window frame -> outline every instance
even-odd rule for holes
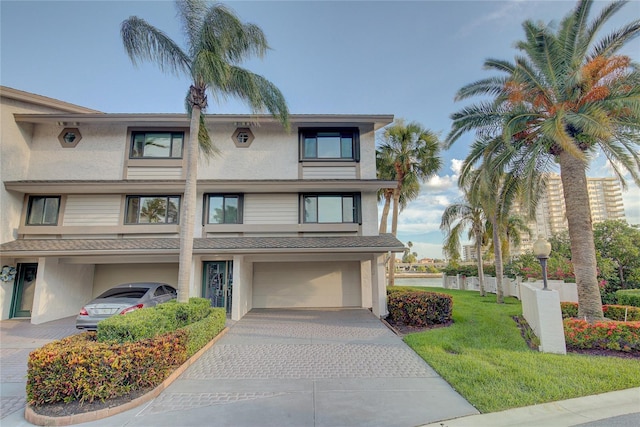
[[[300,224],[316,224],[320,225],[331,224],[357,224],[362,225],[362,208],[361,193],[301,193],[299,198],[300,212],[300,216],[299,220]],[[322,197],[331,198],[340,197],[342,202],[342,209],[341,213],[342,217],[342,221],[338,222],[327,222],[319,220],[320,213],[319,210],[320,206],[317,202],[317,199]],[[306,198],[316,197],[316,221],[306,221]],[[344,221],[344,198],[351,198],[353,201],[353,221]]]
[[[180,225],[180,215],[182,196],[180,195],[125,195],[124,218],[123,224],[126,226],[134,225],[150,225],[154,226],[161,225]],[[140,215],[141,205],[138,200],[138,211],[136,215],[137,222],[128,222],[130,215],[129,209],[131,200],[135,198],[139,200],[143,198],[156,199],[165,199],[168,207],[170,199],[177,198],[178,202],[176,217],[176,222],[167,222],[168,215],[166,211],[164,215],[165,219],[163,222],[140,222]]]
[[[236,225],[243,224],[244,194],[242,193],[206,193],[204,197],[203,222],[204,225],[214,225],[212,226],[231,224]],[[238,201],[236,222],[227,222],[225,217],[222,222],[210,222],[210,210],[211,206],[210,202],[212,197],[221,197],[223,200],[223,213],[226,213],[225,203],[227,198],[234,198]]]
[[[299,128],[299,162],[360,162],[360,147],[359,128],[355,127],[331,127],[321,128]],[[352,157],[318,157],[317,150],[317,141],[316,144],[316,157],[306,157],[306,139],[312,137],[318,138],[318,133],[338,133],[340,138],[343,138],[348,136],[352,138],[352,142],[351,146],[352,152]]]
[[[30,195],[28,199],[27,209],[25,221],[25,225],[30,226],[57,226],[60,219],[61,196],[57,195],[54,196],[50,195]],[[57,202],[57,206],[55,216],[55,222],[52,223],[44,222],[44,219],[46,211],[46,204],[48,199],[55,199]],[[33,204],[36,199],[45,199],[45,203],[41,214],[41,222],[31,222],[31,216],[33,209]]]
[[[129,152],[129,160],[182,160],[184,157],[186,131],[182,130],[152,129],[146,130],[138,129],[130,131]],[[136,136],[144,133],[146,139],[146,134],[169,134],[171,139],[171,146],[169,149],[169,156],[135,156],[134,151]],[[172,156],[171,154],[174,150],[174,141],[177,136],[181,136],[182,140],[182,145],[179,156]]]

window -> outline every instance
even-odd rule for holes
[[[357,129],[303,129],[300,133],[301,149],[301,160],[346,160],[359,161],[359,135]]]
[[[132,132],[132,141],[131,145],[130,158],[181,158],[183,148],[184,132]]]
[[[234,194],[212,194],[206,196],[207,210],[207,224],[242,224],[242,195]]]
[[[303,213],[303,223],[360,223],[359,206],[360,202],[360,198],[358,194],[333,195],[312,195],[302,195]]]
[[[127,224],[177,224],[179,219],[180,196],[127,196],[125,222]]]
[[[57,225],[60,202],[60,196],[31,196],[29,200],[27,218],[27,225]]]

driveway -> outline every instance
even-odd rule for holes
[[[145,405],[118,415],[82,425],[87,426],[226,426],[388,426],[409,427],[478,413],[419,357],[369,311],[364,309],[308,310],[254,310],[231,326],[229,332],[154,400]]]
[[[410,427],[450,418],[479,413],[367,309],[308,310],[258,310],[254,309],[232,326],[227,334],[220,340],[157,398],[146,406],[100,421],[84,424],[88,426],[220,426],[387,426]]]

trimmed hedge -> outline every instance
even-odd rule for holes
[[[194,298],[187,304],[165,304],[152,308],[138,310],[123,316],[114,316],[113,327],[110,318],[99,323],[98,332],[86,332],[47,344],[29,355],[27,378],[27,400],[30,405],[37,406],[52,403],[77,401],[90,402],[123,396],[133,391],[157,386],[177,368],[224,329],[226,320],[224,308],[211,308],[208,299]],[[172,326],[184,325],[174,330],[155,333],[153,327],[161,331]],[[97,338],[101,328],[108,339],[104,342]],[[132,337],[142,337],[146,334],[151,336],[132,341]],[[127,321],[131,331],[126,333]],[[187,322],[198,319],[194,324]]]
[[[619,290],[615,293],[617,300],[618,305],[625,305],[637,307],[640,307],[640,289],[629,289],[625,290]]]
[[[396,322],[418,327],[439,324],[444,324],[450,322],[452,317],[453,301],[451,295],[421,291],[402,291],[394,290],[388,293],[388,304],[389,318],[392,322]]]
[[[564,322],[564,328],[566,343],[568,347],[584,349],[606,349],[631,353],[640,352],[640,322],[619,322],[615,321],[590,323],[579,319],[566,319]]]
[[[603,313],[606,318],[617,321],[625,321],[625,314],[626,316],[626,321],[640,321],[640,308],[631,306],[613,305],[603,305]],[[578,317],[578,303],[570,302],[561,302],[561,310],[563,319],[576,318]]]

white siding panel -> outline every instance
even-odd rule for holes
[[[356,179],[356,166],[342,167],[303,167],[303,179]]]
[[[244,198],[244,203],[243,224],[298,224],[298,194],[246,194]]]
[[[173,168],[151,167],[129,167],[127,170],[127,179],[182,179],[182,168]]]
[[[121,195],[69,195],[66,200],[63,225],[68,226],[110,226],[119,225],[120,219]]]

